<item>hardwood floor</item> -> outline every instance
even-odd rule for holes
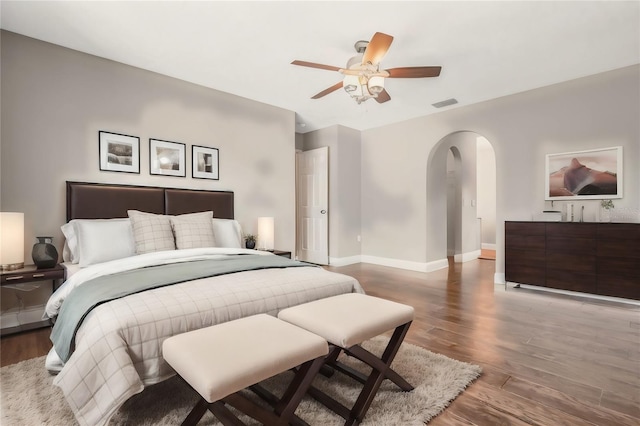
[[[405,340],[452,358],[481,365],[484,373],[440,415],[429,422],[430,426],[455,425],[640,425],[640,306],[578,298],[520,289],[494,292],[493,276],[495,263],[490,260],[476,260],[462,264],[449,263],[451,268],[430,273],[421,273],[367,264],[360,264],[328,269],[356,277],[369,294],[409,304],[416,308],[416,317]],[[50,346],[47,329],[3,337],[0,342],[2,366],[45,354]]]
[[[405,340],[446,356],[482,366],[484,374],[455,400],[442,414],[431,421],[429,426],[452,425],[640,425],[640,306],[594,300],[521,289],[494,292],[493,278],[495,263],[490,260],[477,260],[460,264],[449,263],[451,268],[427,274],[367,264],[361,264],[329,269],[357,277],[369,294],[413,305],[416,309],[416,317]]]

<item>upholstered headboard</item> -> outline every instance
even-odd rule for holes
[[[126,185],[74,182],[66,181],[67,203],[67,221],[74,219],[102,219],[128,217],[127,210],[138,210],[152,213],[173,215],[212,210],[215,218],[234,219],[234,193],[230,191],[212,191]]]

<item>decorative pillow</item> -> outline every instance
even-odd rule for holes
[[[213,218],[213,233],[216,247],[233,248],[243,248],[243,240],[241,227],[238,221],[230,219],[221,219]]]
[[[169,216],[164,215],[160,215],[133,210],[128,210],[128,214],[132,225],[135,244],[135,252],[138,254],[167,250],[175,250],[175,243]]]
[[[84,267],[94,264],[132,256],[136,254],[130,219],[122,219],[94,220],[82,220],[75,223],[74,226],[76,230],[79,258],[79,266]]]
[[[215,243],[212,222],[213,211],[181,215],[170,217],[171,226],[175,236],[176,248],[181,249],[207,247],[214,247]]]
[[[94,264],[135,255],[135,249],[130,220],[123,217],[123,219],[79,219],[73,220],[60,227],[66,239],[63,251],[63,260],[84,267]]]

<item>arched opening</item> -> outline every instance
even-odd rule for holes
[[[476,259],[480,256],[482,248],[495,249],[496,235],[496,171],[495,154],[489,141],[478,133],[470,131],[462,131],[452,133],[442,138],[430,152],[427,167],[427,242],[427,254],[430,259],[436,259],[439,265],[444,265],[448,257],[453,257],[454,262],[463,262]]]
[[[460,215],[461,211],[461,177],[462,168],[460,151],[454,146],[448,148],[446,165],[447,199],[447,212],[446,216],[447,224],[447,257],[455,257],[456,254],[461,252],[462,246],[461,232],[462,220]]]

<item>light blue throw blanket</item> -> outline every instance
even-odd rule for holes
[[[89,312],[98,305],[129,295],[152,289],[197,279],[251,270],[305,266],[313,266],[307,263],[296,261],[279,256],[251,255],[240,255],[216,259],[192,261],[152,266],[99,277],[86,282],[74,289],[63,303],[51,334],[51,340],[59,357],[66,363],[75,348],[75,338],[76,332]]]

